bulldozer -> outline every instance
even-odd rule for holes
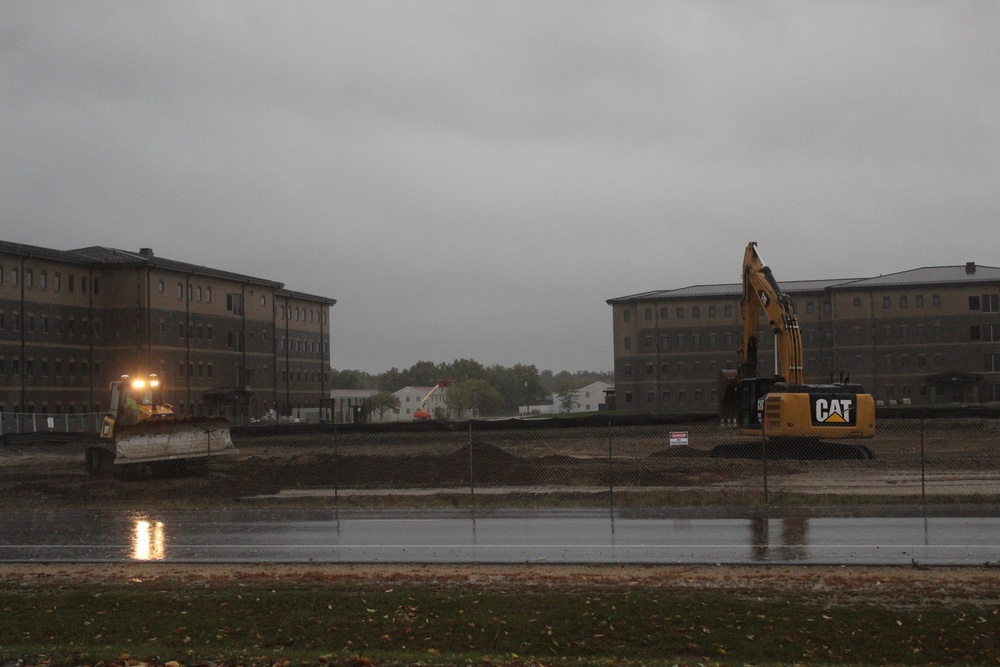
[[[86,448],[86,469],[88,473],[98,475],[113,473],[120,477],[131,477],[143,472],[166,471],[207,472],[210,458],[235,451],[230,432],[228,420],[223,418],[187,417],[176,415],[171,404],[162,402],[162,384],[154,373],[145,378],[130,378],[127,374],[110,383],[109,409],[103,419],[99,438]]]

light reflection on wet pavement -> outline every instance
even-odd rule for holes
[[[915,516],[861,517],[839,516],[771,516],[761,513],[728,514],[724,511],[614,512],[596,510],[471,512],[467,511],[205,511],[187,510],[150,513],[65,511],[0,512],[0,561],[69,562],[113,561],[222,562],[518,563],[523,562],[575,563],[878,564],[967,565],[1000,564],[1000,516]]]

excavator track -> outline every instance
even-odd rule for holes
[[[719,445],[712,449],[710,456],[714,458],[746,459],[797,460],[874,460],[875,456],[871,449],[863,444],[797,438],[786,440],[779,439],[764,441],[758,439]]]

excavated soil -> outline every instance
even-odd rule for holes
[[[427,433],[392,437],[371,433],[355,439],[313,433],[234,437],[237,452],[213,458],[207,474],[188,474],[181,470],[146,470],[128,479],[85,474],[83,443],[0,444],[0,509],[154,506],[211,507],[289,502],[289,498],[323,498],[370,494],[426,495],[435,492],[444,496],[467,494],[471,488],[512,494],[587,490],[594,495],[613,487],[615,494],[659,493],[666,504],[734,504],[759,502],[765,474],[772,494],[905,498],[923,494],[976,497],[980,503],[1000,500],[1000,456],[995,422],[956,422],[926,433],[898,426],[883,429],[875,440],[864,443],[875,454],[873,459],[814,460],[741,458],[718,458],[713,452],[732,451],[733,442],[713,431],[692,432],[692,446],[669,447],[667,433],[638,431],[613,436],[592,428],[555,433],[478,433],[473,445],[465,433]]]

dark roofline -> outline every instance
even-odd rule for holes
[[[821,280],[777,281],[782,291],[790,294],[819,293],[836,290],[859,289],[871,289],[920,285],[960,284],[965,283],[997,282],[1000,268],[970,263],[963,265],[949,265],[911,269],[875,277]],[[740,295],[743,286],[738,283],[722,284],[698,285],[666,290],[651,291],[609,299],[605,303],[612,305],[669,298],[674,299],[702,299],[715,297]],[[933,274],[953,271],[954,276],[948,277]],[[974,273],[966,273],[970,266],[974,269]]]
[[[194,275],[198,275],[240,282],[251,283],[277,289],[283,288],[283,283],[199,265],[158,257],[149,249],[145,249],[135,252],[100,246],[93,246],[72,251],[79,255],[89,257],[94,261],[106,266],[148,266],[152,268],[159,268]]]
[[[102,263],[75,251],[64,251],[37,246],[4,241],[0,241],[0,252],[27,258],[34,257],[54,260],[88,266],[98,266]]]
[[[285,289],[283,283],[247,275],[169,259],[156,256],[151,249],[143,249],[137,252],[101,246],[93,246],[66,251],[4,241],[0,240],[0,252],[28,258],[33,257],[76,264],[91,267],[142,267],[159,268],[183,273],[264,286],[272,288],[278,296],[322,303],[332,306],[336,303],[335,299]]]
[[[337,301],[336,299],[314,295],[282,288],[275,292],[275,298],[291,298],[322,303],[331,306],[335,305]]]

